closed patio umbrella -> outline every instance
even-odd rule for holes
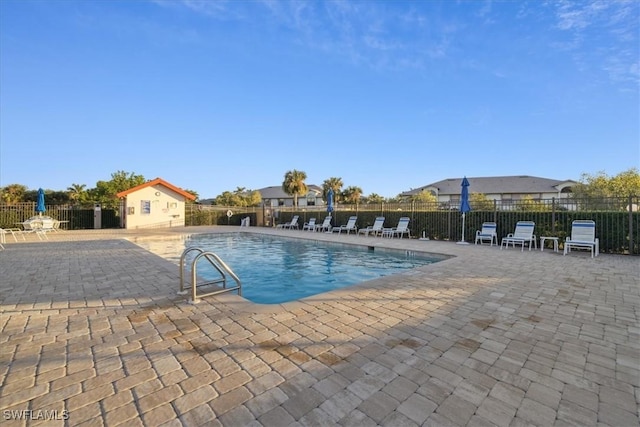
[[[464,234],[465,228],[465,214],[471,210],[468,198],[469,198],[468,187],[470,186],[469,182],[465,176],[460,186],[462,187],[461,193],[460,210],[462,213],[462,234],[461,241],[457,244],[469,244],[465,240]]]
[[[332,217],[332,214],[334,210],[334,193],[333,189],[330,188],[327,194],[327,211]]]
[[[40,216],[46,211],[45,202],[45,196],[43,188],[39,188],[37,195],[37,202],[35,210]]]

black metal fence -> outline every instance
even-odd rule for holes
[[[97,210],[94,204],[88,205],[65,205],[46,205],[45,215],[61,221],[66,221],[61,224],[61,228],[70,230],[75,229],[92,229],[96,228],[96,224],[100,224],[99,228],[105,229],[114,228],[120,228],[120,222],[119,209],[109,209],[101,208]],[[34,216],[37,216],[35,209],[36,204],[32,202],[23,202],[25,203],[7,204],[0,203],[0,228],[17,228],[20,223]],[[98,220],[95,215],[99,215]]]
[[[587,219],[596,221],[596,236],[600,239],[600,252],[607,253],[640,255],[640,196],[588,199],[557,199],[509,201],[485,201],[471,204],[472,211],[465,215],[464,240],[473,243],[475,238],[475,232],[481,228],[483,222],[497,222],[497,237],[502,237],[515,230],[516,221],[529,220],[536,222],[535,236],[558,236],[561,242],[570,234],[572,220]],[[411,203],[388,203],[357,205],[337,205],[333,214],[333,225],[345,224],[350,216],[358,215],[358,228],[372,225],[376,216],[385,216],[385,227],[396,226],[400,217],[409,216],[411,235],[417,237],[427,237],[434,240],[458,241],[462,239],[462,217],[457,207],[448,203]],[[212,225],[239,225],[242,218],[250,216],[252,225],[271,226],[290,221],[293,215],[299,215],[301,225],[314,216],[319,222],[327,215],[325,207],[279,207],[275,208],[259,207],[229,207],[186,204],[185,209],[185,226]],[[120,228],[120,209],[101,209],[98,214],[93,205],[49,205],[45,214],[61,221],[69,221],[62,227],[69,229],[95,229],[96,214],[100,215],[101,228]],[[16,224],[36,215],[34,203],[0,204],[0,228],[16,228]]]
[[[560,243],[570,234],[572,221],[579,219],[595,220],[596,224],[596,235],[599,239],[601,253],[640,255],[640,196],[591,200],[583,199],[561,199],[510,201],[489,201],[471,205],[472,211],[465,215],[464,241],[474,243],[476,230],[480,230],[483,222],[496,222],[499,239],[513,231],[517,221],[528,220],[536,222],[535,235],[560,237]],[[457,207],[446,203],[412,203],[352,205],[338,205],[333,213],[333,225],[345,224],[350,216],[358,215],[358,228],[373,225],[377,216],[385,216],[385,227],[396,226],[401,217],[409,216],[411,235],[417,237],[427,237],[433,240],[458,241],[462,239],[462,216]],[[227,208],[215,207],[201,207],[211,219],[210,224],[226,224],[239,225],[241,217],[250,216],[253,224],[264,225],[259,219],[268,219],[264,208],[235,208],[230,219],[225,214]],[[320,222],[327,214],[324,207],[308,207],[304,208],[281,207],[271,209],[273,217],[277,219],[270,226],[290,221],[293,215],[299,215],[301,224],[313,217]],[[187,219],[191,218],[187,211]]]

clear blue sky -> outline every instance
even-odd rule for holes
[[[582,173],[615,175],[640,164],[639,57],[639,1],[327,1],[28,1],[0,0],[0,187],[14,183],[63,191],[74,183],[92,186],[117,171],[134,172],[150,180],[159,177],[208,199],[241,186],[252,189],[281,184],[287,170],[306,171],[308,184],[321,185],[326,178],[340,177],[345,184],[387,197],[446,178],[515,175],[579,180]]]

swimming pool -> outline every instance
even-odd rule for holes
[[[185,248],[194,247],[217,253],[242,281],[242,291],[243,297],[253,302],[263,304],[274,304],[298,300],[302,298],[342,288],[379,277],[395,274],[414,268],[440,261],[442,258],[430,257],[416,252],[381,250],[370,247],[321,242],[317,241],[276,237],[250,233],[236,234],[206,234],[194,235],[184,241],[174,245],[175,255],[167,257],[175,261],[179,259]],[[217,272],[206,262],[199,262],[197,267],[198,275],[209,280],[218,277]],[[138,242],[137,244],[153,252],[150,242]],[[192,252],[187,257],[187,267],[197,254]]]

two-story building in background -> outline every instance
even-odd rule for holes
[[[520,176],[473,177],[467,177],[470,184],[469,189],[470,194],[476,193],[482,194],[489,200],[495,200],[500,202],[504,205],[511,201],[515,202],[527,198],[535,200],[558,199],[568,198],[577,182],[572,180],[560,180],[522,175]],[[408,199],[424,191],[428,192],[435,196],[440,203],[449,203],[452,207],[460,204],[461,184],[463,177],[442,180],[400,193],[400,198]]]
[[[262,206],[269,208],[294,207],[294,197],[284,192],[281,186],[271,186],[256,190],[260,193],[262,200]],[[312,207],[325,206],[326,204],[323,198],[323,189],[316,185],[307,185],[308,191],[306,195],[298,195],[298,207],[302,208],[307,207]]]

